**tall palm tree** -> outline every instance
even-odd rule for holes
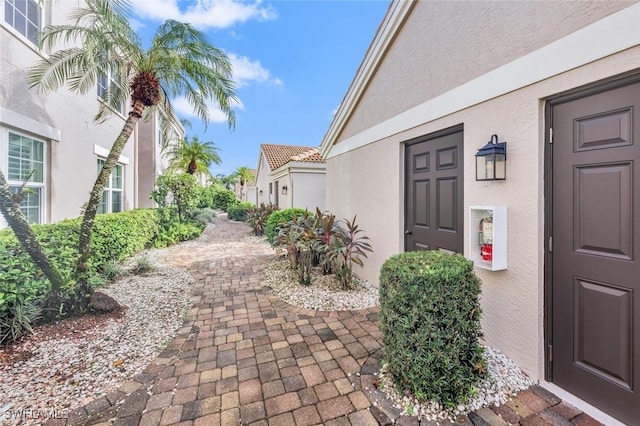
[[[232,174],[237,178],[241,185],[241,199],[246,202],[245,183],[253,183],[255,180],[255,176],[253,171],[247,167],[241,166],[236,169]]]
[[[193,136],[191,139],[187,138],[178,140],[175,144],[169,146],[165,154],[170,158],[169,163],[169,168],[173,170],[185,172],[194,175],[204,175],[208,177],[212,177],[208,167],[214,163],[219,165],[222,161],[218,153],[219,149],[214,142],[200,142],[197,136]]]
[[[95,120],[101,121],[126,100],[131,99],[131,110],[121,132],[115,141],[96,180],[84,212],[78,248],[79,256],[77,264],[78,284],[83,284],[86,297],[90,293],[86,281],[87,262],[90,256],[89,243],[95,216],[107,180],[134,128],[145,112],[160,115],[164,135],[168,136],[171,130],[179,127],[179,121],[171,106],[169,98],[184,95],[193,107],[195,112],[206,124],[208,120],[207,100],[213,100],[226,115],[229,127],[233,129],[235,122],[232,103],[237,100],[230,62],[225,53],[209,44],[202,33],[187,24],[169,20],[159,27],[148,50],[143,48],[137,36],[128,24],[129,2],[125,0],[86,0],[86,6],[77,9],[71,16],[71,24],[46,27],[41,35],[39,47],[51,50],[60,44],[79,46],[58,50],[46,56],[31,68],[27,77],[28,84],[45,92],[55,91],[66,84],[72,92],[84,94],[95,89],[97,75],[107,74],[119,77],[121,82],[109,86],[103,96],[105,103],[100,105]]]

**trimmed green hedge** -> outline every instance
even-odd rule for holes
[[[240,221],[244,222],[247,217],[248,210],[256,206],[249,202],[242,202],[237,204],[230,204],[227,209],[228,219],[236,221]]]
[[[480,281],[473,271],[473,263],[461,256],[445,254],[438,251],[419,251],[403,253],[389,258],[382,266],[380,276],[380,319],[383,345],[389,375],[400,391],[410,390],[419,400],[434,400],[450,406],[466,400],[474,391],[475,384],[486,375],[486,364],[483,358],[483,348],[478,342],[482,335],[480,323],[481,310],[479,301]]]
[[[92,233],[91,244],[92,255],[91,265],[94,270],[98,270],[107,262],[114,259],[122,260],[148,247],[159,231],[159,218],[156,209],[140,209],[111,214],[97,215]],[[50,260],[54,263],[65,280],[69,282],[77,260],[77,249],[81,218],[63,220],[59,223],[32,226],[37,238]],[[10,229],[0,230],[0,294],[5,283],[12,283],[21,286],[43,280],[29,256],[22,248]]]

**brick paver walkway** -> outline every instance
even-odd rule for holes
[[[249,235],[248,226],[220,217],[199,241],[184,244],[167,251],[165,262],[188,270],[197,281],[193,293],[193,306],[187,313],[183,326],[164,351],[139,375],[127,382],[116,391],[74,411],[68,420],[51,421],[47,424],[184,425],[252,425],[256,426],[357,425],[399,424],[406,425],[436,425],[430,422],[419,422],[415,417],[403,416],[374,385],[381,355],[377,308],[345,312],[326,312],[302,310],[281,301],[260,286],[261,272],[274,251]],[[503,406],[484,409],[458,419],[460,425],[598,425],[594,420],[541,388],[534,387]]]

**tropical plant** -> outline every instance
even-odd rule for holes
[[[269,217],[267,222],[264,228],[264,232],[267,238],[267,240],[272,246],[276,246],[279,244],[278,239],[279,227],[285,224],[300,215],[305,214],[306,209],[298,208],[290,208],[286,209],[274,211]]]
[[[235,184],[237,180],[235,179],[237,179],[233,174],[227,175],[222,174],[218,174],[214,177],[216,181],[221,183],[226,189],[232,189]]]
[[[156,189],[151,193],[151,197],[158,205],[162,209],[170,208],[171,205],[175,205],[177,209],[178,218],[180,222],[184,221],[189,213],[196,207],[198,191],[199,187],[194,177],[186,173],[182,173],[178,174],[169,172],[158,177],[156,181]]]
[[[261,203],[260,206],[249,209],[245,220],[248,225],[252,227],[256,236],[263,236],[266,225],[271,215],[277,210],[276,206],[270,204],[268,205]]]
[[[208,167],[213,164],[220,164],[222,161],[218,153],[219,149],[212,141],[204,142],[200,142],[197,136],[193,136],[191,139],[187,138],[177,140],[172,144],[167,145],[164,155],[169,158],[169,168],[174,171],[186,172],[192,175],[203,175],[207,177],[212,177]]]
[[[230,62],[225,53],[209,44],[202,33],[187,24],[169,20],[159,27],[149,48],[145,50],[127,20],[129,10],[127,1],[105,0],[86,0],[86,6],[77,9],[71,16],[71,22],[66,25],[48,25],[39,37],[39,48],[53,52],[46,55],[29,70],[27,81],[30,87],[36,87],[45,92],[55,91],[66,84],[71,91],[86,94],[95,89],[98,76],[107,74],[117,76],[116,82],[107,88],[99,105],[96,121],[103,121],[130,97],[132,106],[122,130],[114,142],[94,185],[84,211],[78,247],[76,297],[82,302],[81,306],[87,306],[91,292],[87,282],[88,262],[90,258],[90,239],[96,213],[107,181],[136,124],[146,112],[149,118],[153,112],[159,116],[164,137],[168,138],[180,124],[171,106],[169,97],[185,96],[199,118],[208,123],[207,100],[213,100],[226,116],[231,129],[235,124],[232,105],[236,98]],[[54,51],[61,43],[72,47]]]
[[[241,166],[234,171],[232,175],[240,182],[241,188],[241,201],[246,201],[246,196],[245,185],[248,183],[255,183],[255,175],[253,171],[247,167]]]
[[[367,258],[366,252],[373,252],[367,236],[357,235],[362,232],[355,223],[356,217],[355,215],[352,221],[345,219],[342,220],[335,238],[328,251],[328,255],[335,264],[335,273],[337,274],[344,289],[348,289],[352,287],[353,277],[353,264],[363,267],[363,258]]]
[[[316,263],[321,264],[323,275],[327,275],[332,273],[334,268],[333,264],[333,260],[330,254],[331,247],[335,244],[336,236],[340,229],[336,220],[334,214],[327,212],[323,213],[316,207],[316,214],[313,226],[315,237],[315,250],[318,258]]]

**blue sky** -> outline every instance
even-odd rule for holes
[[[135,18],[132,23],[144,41],[148,42],[159,25],[168,18],[190,23],[207,34],[210,43],[226,52],[234,67],[234,78],[240,103],[235,107],[236,129],[230,132],[220,112],[212,107],[209,126],[206,130],[181,99],[174,100],[174,106],[180,117],[188,119],[192,124],[188,136],[197,135],[201,141],[213,141],[220,150],[223,164],[211,167],[212,174],[229,174],[239,166],[256,167],[261,143],[313,146],[319,146],[333,116],[348,88],[389,6],[389,0],[336,0],[243,1],[233,0],[132,0]]]

